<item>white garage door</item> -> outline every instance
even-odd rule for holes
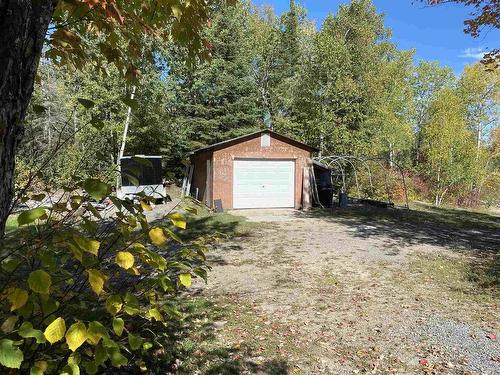
[[[294,208],[295,163],[294,160],[234,160],[233,197],[233,208]]]

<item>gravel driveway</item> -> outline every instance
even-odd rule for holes
[[[246,306],[267,325],[275,328],[262,331],[262,343],[278,341],[274,354],[287,362],[288,373],[427,373],[450,374],[461,373],[500,374],[499,314],[498,288],[482,286],[469,280],[469,272],[485,265],[478,260],[490,259],[489,245],[495,247],[496,231],[489,233],[494,242],[478,243],[473,236],[469,239],[460,238],[460,243],[445,240],[452,236],[443,229],[436,235],[421,228],[414,230],[403,220],[372,219],[364,217],[323,214],[307,214],[291,210],[250,210],[233,212],[255,223],[248,236],[234,239],[219,246],[209,255],[213,266],[208,285],[197,284],[202,294],[213,299],[230,297],[236,305]],[[218,334],[236,340],[240,332],[226,332],[221,327]],[[428,230],[437,230],[432,224]]]

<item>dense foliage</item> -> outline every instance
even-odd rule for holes
[[[186,220],[179,207],[153,222],[147,219],[153,199],[143,194],[134,202],[111,197],[112,205],[108,211],[98,211],[92,203],[109,195],[111,191],[110,185],[98,179],[90,178],[83,180],[75,180],[59,192],[46,191],[22,196],[21,202],[29,202],[36,207],[20,213],[17,217],[18,228],[5,236],[0,253],[0,304],[1,336],[0,367],[20,369],[21,373],[41,374],[47,373],[79,374],[82,368],[89,374],[108,371],[112,368],[121,368],[124,372],[158,371],[167,369],[164,357],[155,358],[154,352],[165,349],[166,339],[163,334],[169,321],[181,318],[173,299],[180,289],[190,286],[192,276],[206,278],[204,237],[183,243],[176,232],[186,228]],[[187,206],[181,210],[192,212],[194,208]]]
[[[147,220],[153,199],[141,194],[134,203],[112,196],[121,139],[129,108],[132,114],[126,147],[126,154],[163,154],[165,177],[174,180],[182,176],[184,156],[191,150],[267,126],[319,148],[322,155],[342,154],[385,161],[371,167],[376,175],[366,175],[362,169],[348,177],[348,183],[361,182],[358,195],[403,197],[402,187],[394,182],[402,171],[409,182],[410,198],[470,206],[500,205],[500,136],[499,119],[500,73],[478,64],[465,67],[460,76],[434,62],[414,62],[414,51],[400,51],[391,40],[391,32],[370,0],[355,0],[328,17],[317,29],[304,9],[290,1],[290,11],[278,17],[269,7],[257,8],[245,0],[229,7],[225,1],[173,1],[158,9],[133,1],[81,1],[61,1],[53,14],[50,37],[39,68],[37,81],[16,158],[16,196],[12,209],[29,202],[30,208],[13,218],[19,226],[2,240],[0,250],[0,373],[6,368],[20,369],[20,373],[101,373],[149,371],[155,373],[169,370],[166,339],[168,322],[179,317],[174,298],[195,276],[206,278],[205,237],[182,242],[177,233],[187,225],[183,214],[174,211],[152,223]],[[113,207],[106,215],[94,209],[95,201],[111,195]]]
[[[55,67],[46,61],[41,65],[40,81],[35,92],[27,128],[29,137],[19,158],[19,165],[24,166],[37,160],[34,150],[39,153],[53,145],[58,134],[75,130],[74,141],[66,143],[61,159],[42,171],[44,180],[49,185],[63,183],[76,173],[82,177],[107,172],[116,160],[128,104],[134,107],[126,150],[128,154],[160,154],[165,156],[165,174],[171,179],[179,177],[183,170],[182,160],[190,150],[267,126],[320,148],[323,155],[344,154],[382,157],[403,166],[416,188],[415,198],[469,205],[495,201],[483,187],[498,184],[491,134],[498,124],[499,72],[485,70],[481,64],[467,66],[458,78],[450,68],[428,61],[413,62],[413,51],[400,51],[391,41],[391,31],[385,27],[383,17],[369,0],[357,0],[348,5],[342,5],[337,14],[328,16],[317,32],[304,10],[292,1],[290,11],[278,18],[270,8],[256,8],[246,1],[232,7],[221,4],[212,8],[211,22],[202,33],[212,55],[209,61],[196,59],[187,64],[188,50],[180,45],[156,45],[154,63],[144,59],[137,63],[140,71],[135,101],[129,101],[132,84],[124,85],[117,70],[108,66],[107,74],[96,80],[94,67],[83,68],[80,72]],[[464,142],[460,155],[438,155],[435,150],[443,144],[452,145]],[[96,104],[89,115],[74,109],[77,98],[91,98]],[[83,124],[99,118],[100,132]],[[74,118],[71,126],[63,127],[68,117]],[[442,179],[442,168],[446,168],[447,182]],[[39,114],[36,104],[45,107]],[[25,168],[19,168],[20,181]]]

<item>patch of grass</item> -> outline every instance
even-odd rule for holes
[[[181,309],[185,316],[183,322],[177,329],[178,340],[175,346],[177,350],[175,357],[177,365],[176,374],[234,374],[249,373],[288,374],[290,367],[285,357],[277,354],[279,342],[271,325],[266,326],[260,317],[249,307],[229,297],[219,297],[215,300],[199,296],[187,299]]]
[[[327,209],[314,209],[307,213],[308,216],[326,218],[336,218],[361,219],[370,222],[382,221],[386,220],[400,222],[407,222],[415,224],[437,224],[445,226],[451,229],[469,229],[500,230],[500,217],[492,213],[483,212],[456,208],[436,207],[431,205],[419,202],[414,202],[410,204],[410,210],[401,207],[393,208],[383,208],[361,205],[352,205],[345,209],[334,209],[333,214],[331,210]]]
[[[453,301],[462,302],[477,302],[480,309],[480,302],[493,303],[500,299],[499,276],[498,269],[494,269],[499,265],[492,260],[485,260],[481,262],[476,260],[471,260],[460,256],[454,257],[431,255],[418,255],[410,262],[409,269],[411,275],[407,281],[411,283],[418,289],[423,288],[429,298],[437,298],[442,299],[446,296]]]
[[[179,233],[182,239],[186,239],[195,238],[206,235],[218,234],[223,237],[236,237],[248,235],[253,228],[256,228],[257,224],[248,222],[246,218],[241,216],[237,216],[227,213],[213,213],[204,208],[197,207],[198,211],[196,215],[188,215],[187,229]]]

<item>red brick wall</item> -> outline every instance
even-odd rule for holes
[[[278,159],[295,159],[295,208],[301,208],[302,200],[303,168],[310,165],[311,152],[298,147],[277,138],[271,133],[271,142],[270,147],[261,147],[261,139],[259,134],[254,138],[240,142],[213,152],[213,187],[212,202],[216,199],[222,199],[223,209],[231,209],[233,206],[233,160],[239,158]]]

